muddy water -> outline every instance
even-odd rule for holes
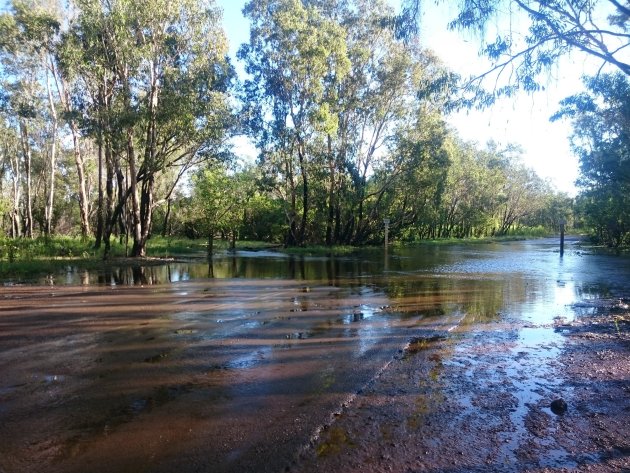
[[[115,268],[91,273],[68,266],[63,272],[10,281],[0,290],[0,472],[61,472],[280,471],[291,464],[321,431],[374,378],[385,371],[404,346],[414,337],[429,337],[502,319],[526,324],[512,348],[517,353],[550,358],[557,352],[559,334],[545,329],[554,319],[580,317],[581,311],[573,303],[620,292],[630,283],[630,265],[627,258],[591,255],[569,248],[561,259],[555,241],[540,241],[486,245],[410,248],[343,258],[293,258],[272,253],[244,252],[219,256],[211,265],[191,262],[141,268]],[[536,378],[544,373],[525,376],[516,394],[518,407],[537,399]],[[519,433],[524,415],[517,407],[512,414],[513,434],[505,442],[507,450]],[[518,370],[517,364],[504,369]]]

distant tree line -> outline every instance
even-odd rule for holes
[[[251,23],[250,40],[238,50],[247,75],[240,83],[229,60],[220,12],[211,0],[143,0],[141,7],[133,0],[75,0],[66,5],[39,1],[13,1],[10,11],[0,15],[0,205],[3,232],[11,238],[73,233],[92,238],[108,257],[111,238],[130,239],[134,256],[143,256],[151,234],[213,238],[218,235],[272,241],[288,245],[381,243],[384,218],[390,219],[390,237],[408,241],[430,238],[457,238],[508,234],[526,228],[556,229],[561,218],[573,218],[596,230],[602,239],[621,245],[627,237],[627,220],[613,233],[607,225],[624,207],[621,201],[606,207],[604,199],[625,199],[623,162],[627,142],[627,96],[622,94],[626,76],[604,76],[586,95],[566,100],[558,116],[571,116],[576,122],[575,147],[581,158],[584,190],[576,205],[521,163],[518,148],[463,142],[445,122],[447,112],[466,103],[459,78],[444,67],[431,52],[423,49],[412,35],[401,34],[397,16],[384,0],[259,0],[249,2],[244,11]],[[230,137],[247,135],[259,151],[258,161],[243,166],[230,149]],[[588,140],[613,122],[619,130],[618,138],[602,131],[596,154]],[[607,190],[593,190],[604,166],[614,178]],[[600,105],[603,89],[619,99]],[[604,153],[617,153],[604,163],[593,160]],[[606,165],[617,158],[619,167]]]

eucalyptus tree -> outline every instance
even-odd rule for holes
[[[401,44],[386,24],[386,20],[394,11],[382,0],[309,1],[275,0],[250,2],[244,10],[252,22],[250,42],[242,47],[239,54],[246,62],[251,79],[245,83],[245,109],[250,131],[257,138],[263,164],[285,200],[289,227],[288,244],[302,244],[305,239],[311,200],[318,203],[317,221],[326,223],[323,233],[313,229],[309,237],[328,243],[362,243],[371,237],[379,212],[379,198],[392,180],[385,180],[369,191],[371,177],[379,168],[392,165],[391,157],[399,129],[413,122],[418,109],[428,103],[431,90],[439,80],[446,85],[446,74],[435,60],[415,43]]]
[[[39,6],[37,2],[15,1],[11,6],[11,11],[0,15],[0,69],[5,93],[3,105],[10,120],[19,130],[22,161],[14,166],[15,176],[19,176],[20,166],[24,172],[24,224],[25,236],[33,237],[33,158],[34,148],[33,128],[46,126],[50,127],[48,143],[39,143],[40,148],[48,147],[49,165],[48,193],[45,207],[46,233],[50,233],[53,207],[55,162],[57,153],[57,134],[58,124],[56,106],[52,94],[49,74],[54,64],[52,56],[54,40],[59,30],[59,22],[52,14]],[[48,104],[47,114],[44,102]]]
[[[350,242],[360,243],[366,239],[384,215],[379,214],[378,205],[383,192],[387,191],[389,186],[398,186],[397,179],[407,180],[421,186],[418,194],[433,193],[440,195],[444,172],[449,165],[441,146],[446,134],[442,116],[454,100],[454,88],[458,78],[443,67],[440,61],[414,41],[404,44],[396,40],[389,29],[381,28],[382,42],[370,48],[370,39],[375,37],[374,33],[365,34],[363,46],[369,55],[363,87],[353,99],[359,106],[351,112],[350,143],[346,155],[357,204],[350,214],[356,219],[350,222],[353,231],[344,233],[352,235]],[[370,176],[374,173],[380,175],[379,186],[372,185]],[[415,213],[424,211],[417,206],[422,199],[419,194],[418,198],[413,204]],[[403,222],[409,218],[392,222],[392,229]],[[380,24],[374,19],[367,19],[370,24]]]
[[[439,112],[420,109],[417,116],[410,126],[399,130],[394,151],[386,162],[378,168],[369,186],[374,189],[371,207],[378,208],[380,203],[379,218],[373,220],[371,225],[376,227],[372,233],[380,234],[377,229],[381,227],[381,217],[390,218],[390,229],[392,237],[409,239],[422,238],[435,238],[434,224],[438,215],[446,188],[446,182],[452,163],[452,157],[449,148],[450,134]]]
[[[349,67],[346,48],[345,32],[339,23],[326,17],[316,5],[296,0],[263,0],[249,2],[243,11],[251,23],[250,41],[241,47],[238,56],[246,62],[246,71],[252,77],[244,84],[247,119],[250,132],[254,135],[261,150],[261,160],[270,170],[270,177],[279,177],[285,182],[275,185],[280,192],[286,192],[287,206],[286,211],[289,224],[288,245],[303,244],[306,238],[311,195],[309,185],[310,174],[315,162],[317,135],[334,133],[338,126],[337,117],[333,110],[336,102],[335,86],[347,75]]]
[[[156,181],[162,178],[166,170],[174,168],[179,179],[196,163],[220,153],[231,116],[226,94],[234,72],[226,58],[227,42],[219,24],[220,14],[214,3],[197,0],[149,0],[141,7],[132,0],[77,0],[78,16],[68,35],[64,61],[68,71],[74,70],[84,83],[99,79],[74,99],[88,105],[84,110],[93,134],[97,136],[106,162],[107,215],[104,236],[107,256],[109,236],[129,201],[133,256],[144,256],[151,231],[154,208],[168,201],[155,198]],[[118,186],[118,199],[114,205],[114,186]]]
[[[573,124],[572,147],[579,159],[580,167],[580,176],[578,183],[581,189],[580,202],[588,222],[596,231],[601,240],[612,246],[618,246],[628,242],[630,232],[630,81],[626,75],[618,74],[607,74],[585,79],[586,92],[564,99],[561,103],[561,108],[553,119],[569,118]]]
[[[21,185],[19,153],[19,139],[18,134],[15,128],[9,125],[8,117],[4,113],[0,113],[0,163],[1,175],[0,184],[2,187],[1,200],[2,198],[2,215],[8,214],[10,219],[10,230],[7,232],[13,239],[21,235],[21,216],[20,207],[22,186]],[[4,189],[6,184],[10,186],[9,190]]]
[[[463,199],[467,204],[467,217],[462,220],[464,227],[475,228],[483,235],[503,236],[525,221],[531,221],[541,210],[547,197],[552,195],[552,190],[534,171],[523,163],[521,157],[522,151],[519,146],[509,144],[501,150],[494,142],[489,142],[484,149],[478,149],[475,153],[475,163],[470,163],[475,173],[475,185],[470,194]],[[468,232],[464,232],[464,236],[472,236]]]
[[[229,230],[232,234],[232,244],[234,244],[237,228],[243,217],[243,209],[248,197],[248,191],[247,174],[230,170],[223,163],[211,162],[197,171],[192,177],[193,190],[192,207],[194,211],[194,218],[208,237],[207,250],[208,258],[212,257],[213,251],[213,244],[215,233],[220,230]]]
[[[338,107],[339,125],[337,134],[328,139],[341,172],[338,181],[339,193],[343,192],[345,205],[330,192],[327,228],[327,242],[361,243],[368,237],[369,229],[372,225],[370,215],[374,209],[365,208],[372,196],[367,192],[368,180],[383,159],[389,155],[391,143],[399,125],[407,120],[416,98],[417,86],[413,82],[419,72],[417,57],[395,39],[390,29],[382,27],[382,21],[392,11],[385,2],[377,0],[359,0],[344,12],[342,22],[347,32],[348,55],[351,65],[349,73],[340,85],[338,94],[340,103]],[[334,238],[330,238],[334,215],[338,219],[335,225]],[[335,183],[334,176],[331,176],[331,186]],[[336,203],[341,208],[333,210]]]
[[[326,200],[327,214],[322,216],[326,222],[325,243],[362,243],[370,239],[382,216],[381,197],[391,184],[403,164],[400,160],[392,158],[401,130],[414,123],[419,110],[438,98],[435,86],[440,81],[444,87],[454,78],[441,68],[437,60],[425,51],[414,41],[403,44],[386,24],[393,12],[388,3],[380,0],[331,1],[307,2],[317,6],[326,17],[339,23],[345,31],[347,55],[350,65],[349,72],[327,93],[336,99],[330,110],[337,115],[337,126],[322,134],[319,146],[327,195]],[[380,180],[377,187],[371,179],[378,169],[389,169],[388,179]]]
[[[10,184],[10,191],[3,192],[3,201],[6,193],[6,200],[13,203],[6,210],[10,220],[10,230],[6,231],[10,237],[15,238],[21,235],[21,214],[20,210],[21,196],[21,179],[20,177],[18,136],[14,128],[6,125],[8,120],[0,113],[0,154],[2,169],[2,178],[3,191],[6,184]]]
[[[486,71],[471,79],[469,85],[480,86],[487,77],[496,86],[492,93],[480,93],[486,104],[492,102],[497,95],[511,94],[520,89],[531,92],[542,89],[541,73],[551,71],[561,57],[579,51],[600,61],[603,66],[607,65],[630,76],[630,64],[627,53],[630,42],[630,4],[623,0],[457,0],[456,15],[446,26],[452,29],[471,32],[477,36],[480,44],[480,54],[491,60],[491,65]],[[418,32],[418,23],[422,9],[422,2],[418,0],[403,0],[401,14],[394,18],[393,24],[401,36],[408,37]],[[454,3],[441,0],[438,4]]]
[[[72,133],[75,165],[77,172],[82,225],[82,233],[88,233],[90,228],[87,218],[87,195],[85,182],[86,164],[80,143],[85,138],[91,138],[96,141],[98,149],[98,197],[95,247],[99,248],[103,241],[105,246],[104,254],[107,259],[110,249],[110,237],[118,226],[120,236],[127,233],[124,209],[126,202],[126,169],[124,165],[124,142],[122,132],[126,115],[117,89],[119,85],[115,68],[115,51],[105,40],[105,29],[113,27],[108,20],[104,4],[94,1],[80,2],[76,3],[80,11],[72,21],[57,50],[57,56],[62,72],[63,103],[65,115]]]
[[[501,183],[498,170],[494,164],[492,154],[480,149],[477,143],[464,142],[454,136],[449,136],[446,145],[451,164],[448,170],[443,197],[431,233],[433,237],[441,237],[445,238],[478,236],[487,232],[488,227],[492,227],[492,219],[497,203],[496,196]]]
[[[561,223],[574,229],[578,228],[579,223],[575,210],[575,199],[564,192],[558,192],[550,189],[549,193],[543,197],[540,209],[536,212],[522,219],[522,223],[526,226],[531,227],[539,226],[552,231],[559,231]]]
[[[55,180],[58,152],[58,137],[60,125],[53,85],[57,75],[57,67],[54,55],[55,48],[59,33],[60,25],[54,4],[45,6],[39,2],[15,1],[12,6],[12,25],[3,32],[13,43],[14,66],[22,67],[25,62],[29,63],[28,73],[33,75],[27,79],[33,81],[33,90],[39,89],[40,98],[28,98],[34,101],[32,109],[40,124],[37,131],[41,137],[40,142],[41,154],[46,156],[42,177],[45,181],[44,210],[43,230],[46,235],[51,234],[55,193]],[[33,220],[31,209],[29,220]],[[32,235],[32,223],[29,231]],[[32,166],[28,166],[29,172]]]

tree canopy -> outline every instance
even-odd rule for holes
[[[486,90],[476,89],[480,93],[478,99],[489,105],[497,95],[512,95],[516,90],[535,91],[544,87],[545,72],[551,71],[561,57],[574,52],[581,52],[600,60],[602,67],[610,66],[626,75],[630,75],[630,65],[628,51],[630,44],[630,3],[620,0],[458,0],[456,14],[448,24],[449,28],[472,33],[479,40],[480,54],[491,61],[490,69],[469,80],[468,86],[485,86]],[[417,24],[422,10],[421,0],[405,0],[399,22],[402,34],[408,36],[418,32]],[[443,5],[451,2],[438,2]]]
[[[74,233],[93,238],[107,258],[113,237],[131,243],[129,254],[142,257],[153,232],[208,238],[210,249],[214,236],[259,238],[289,245],[381,244],[387,218],[391,238],[406,241],[503,235],[522,230],[552,231],[561,219],[572,216],[571,199],[559,193],[523,164],[518,147],[464,142],[447,123],[448,112],[462,104],[462,81],[412,34],[421,3],[408,0],[398,13],[384,0],[251,0],[243,10],[251,24],[249,40],[238,49],[246,74],[240,82],[229,58],[219,10],[211,0],[149,0],[141,10],[130,0],[75,0],[66,6],[16,0],[0,18],[0,206],[5,234],[14,237]],[[539,74],[570,49],[584,49],[622,70],[624,47],[610,44],[626,40],[624,5],[611,2],[616,17],[606,18],[606,30],[594,32],[598,9],[594,3],[488,0],[481,3],[464,1],[450,27],[496,33],[496,40],[484,43],[483,52],[495,61],[494,73],[513,74],[497,93],[510,94],[518,88],[535,91]],[[625,145],[623,101],[625,71],[615,76],[602,75],[587,94],[564,101],[560,115],[576,122],[575,146],[582,159],[584,215],[588,224],[602,230],[604,221],[595,219],[598,209],[609,217],[626,204],[620,200],[610,209],[603,203],[625,194]],[[520,42],[489,22],[506,8],[528,18],[529,34]],[[228,139],[241,135],[253,140],[259,156],[256,162],[240,166]],[[605,173],[612,184],[602,191]],[[584,27],[571,26],[569,14]]]
[[[566,117],[571,120],[573,127],[572,145],[580,161],[580,176],[579,184],[583,190],[579,200],[588,223],[595,228],[600,239],[611,246],[619,246],[627,243],[630,236],[630,81],[627,76],[621,73],[603,75],[585,79],[586,92],[564,99],[559,110],[554,119]]]

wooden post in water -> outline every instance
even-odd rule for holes
[[[566,220],[563,218],[561,218],[559,223],[560,225],[560,256],[563,257],[564,251],[564,237]]]
[[[384,247],[386,251],[388,247],[388,231],[389,227],[390,219],[386,218],[382,220],[384,221],[383,222],[385,227],[384,232],[385,235],[384,240]]]

